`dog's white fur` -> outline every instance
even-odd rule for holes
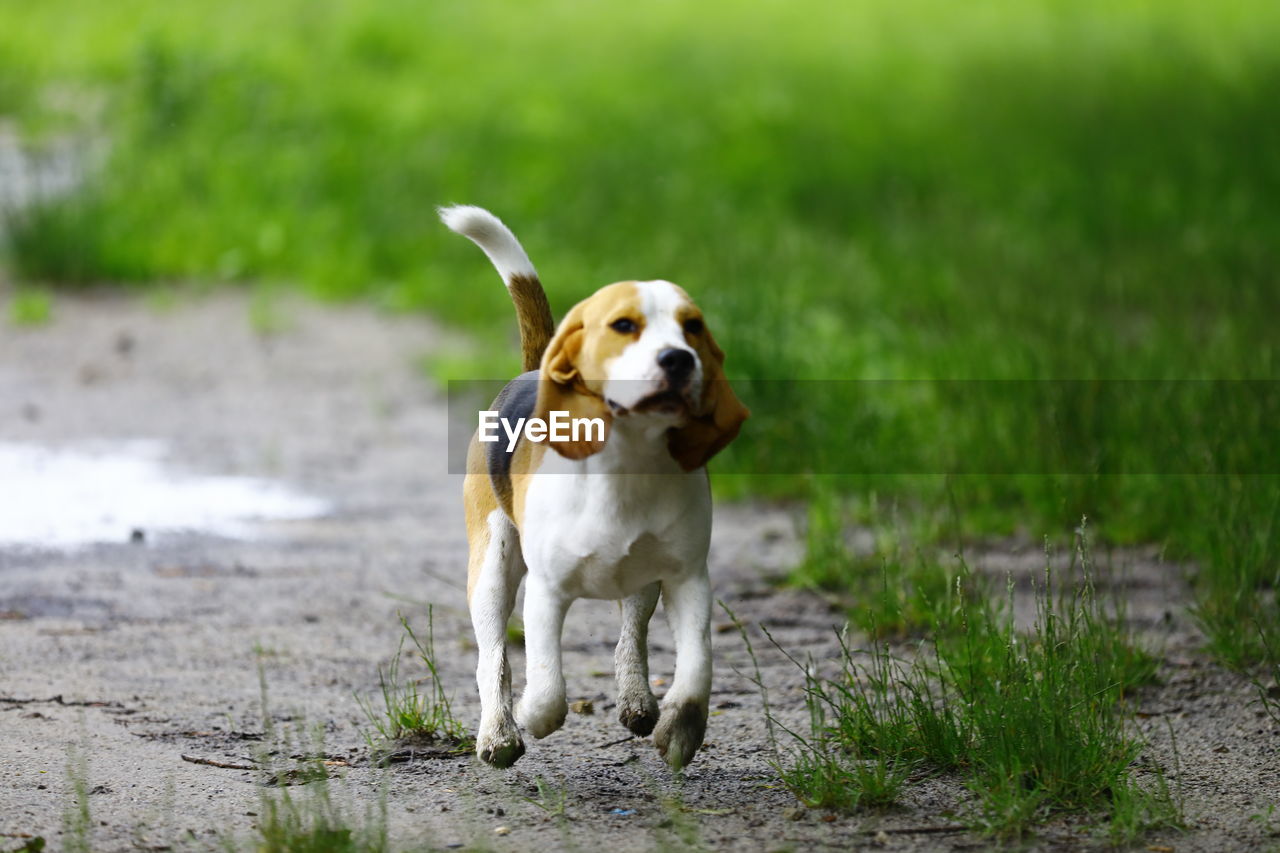
[[[684,292],[668,281],[633,282],[626,308],[644,324],[636,338],[600,364],[600,399],[612,409],[611,427],[604,448],[578,459],[554,452],[517,453],[512,460],[512,503],[496,507],[487,475],[468,473],[469,529],[472,552],[468,599],[478,646],[477,681],[482,707],[476,752],[485,762],[506,767],[525,751],[518,726],[540,739],[561,727],[568,709],[561,660],[561,635],[568,608],[577,597],[620,600],[623,626],[615,654],[619,718],[637,734],[654,733],[655,744],[673,767],[687,765],[703,742],[712,680],[709,626],[711,602],[707,565],[712,513],[708,476],[702,464],[688,471],[668,447],[668,433],[686,424],[691,412],[662,407],[643,411],[643,403],[669,380],[657,360],[662,352],[680,348],[694,357],[684,396],[700,400],[707,367],[677,313],[696,310]],[[491,259],[510,288],[513,274],[537,279],[532,264],[511,231],[489,212],[471,206],[442,209],[444,224],[475,241]],[[661,594],[678,651],[674,681],[659,708],[649,684],[646,630]],[[524,622],[527,669],[525,690],[513,715],[505,631],[521,578],[527,575]],[[542,379],[548,379],[548,362],[543,359]]]
[[[497,269],[504,282],[508,283],[513,275],[523,275],[536,276],[536,271],[525,251],[510,229],[495,216],[486,210],[475,206],[459,205],[440,209],[439,213],[445,225],[452,230],[469,238],[481,248]]]
[[[694,733],[675,732],[675,710],[689,702],[705,709],[711,688],[711,654],[708,628],[711,602],[707,569],[712,503],[705,468],[686,473],[671,459],[660,436],[668,426],[640,415],[635,422],[615,426],[603,452],[580,461],[546,453],[529,489],[520,536],[528,569],[524,611],[528,681],[517,711],[518,722],[538,738],[558,729],[566,710],[559,644],[562,622],[570,604],[575,598],[624,599],[623,639],[615,651],[620,713],[651,713],[655,703],[648,684],[647,648],[642,641],[661,588],[678,653],[675,681],[666,696],[656,739],[677,738],[682,743],[694,739]],[[634,474],[638,462],[649,461],[660,474]]]

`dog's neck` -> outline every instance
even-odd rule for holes
[[[588,473],[615,474],[667,474],[684,473],[669,452],[667,433],[674,426],[678,425],[677,419],[669,415],[657,414],[630,414],[613,419],[605,448],[599,453],[582,460]]]

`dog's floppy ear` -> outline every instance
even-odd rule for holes
[[[603,434],[596,440],[599,430],[581,428],[577,442],[571,439],[564,441],[553,441],[548,437],[547,443],[560,454],[570,459],[582,459],[604,450],[613,417],[601,396],[591,393],[579,368],[578,362],[584,343],[583,305],[579,304],[567,314],[542,356],[537,396],[533,416],[550,422],[551,412],[567,412],[570,419],[599,418],[604,422]]]
[[[714,456],[736,438],[743,423],[751,413],[737,398],[723,371],[724,353],[716,343],[709,330],[704,328],[698,345],[699,355],[703,368],[703,386],[700,410],[692,414],[687,425],[670,430],[668,434],[668,447],[671,454],[684,470],[690,471],[703,466]]]

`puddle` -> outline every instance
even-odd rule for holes
[[[126,542],[139,530],[149,539],[168,533],[201,533],[240,538],[255,538],[255,522],[315,518],[329,511],[329,504],[267,480],[247,477],[190,475],[166,469],[164,444],[142,441],[75,449],[54,449],[38,445],[0,442],[0,545],[66,548],[104,542]]]

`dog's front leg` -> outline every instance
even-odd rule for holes
[[[531,573],[528,578],[525,595],[524,620],[527,668],[526,688],[515,712],[520,725],[536,738],[543,738],[560,728],[568,712],[561,658],[561,638],[564,620],[571,599],[545,580]]]
[[[662,702],[660,718],[654,733],[654,741],[659,751],[672,768],[681,769],[689,763],[701,745],[705,734],[711,688],[712,668],[709,624],[711,597],[708,574],[705,567],[676,581],[663,581],[663,597],[668,618],[675,641],[677,655],[676,670],[672,687]]]
[[[656,582],[621,601],[622,623],[619,640],[615,652],[615,669],[617,685],[617,702],[620,722],[635,734],[645,737],[652,732],[658,719],[658,704],[649,686],[648,646],[647,641],[649,624],[657,604],[661,586]]]

